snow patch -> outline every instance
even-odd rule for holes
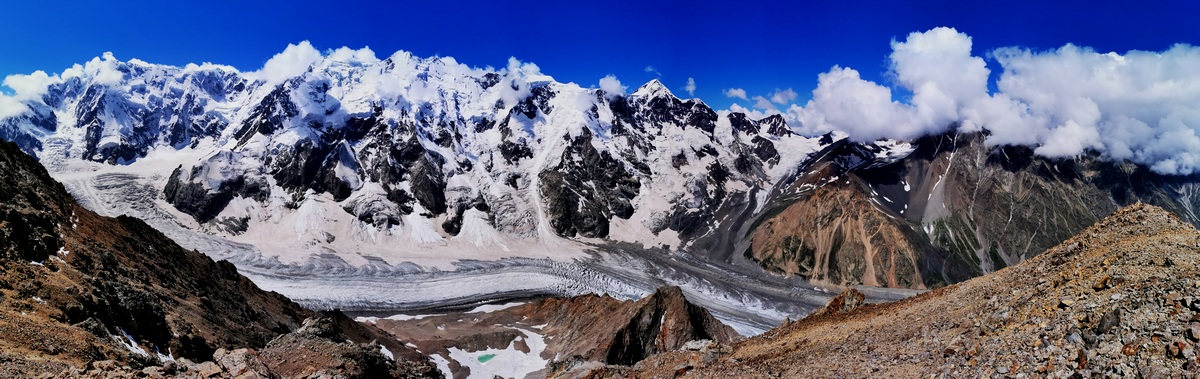
[[[523,302],[509,302],[511,303],[499,304],[487,304],[479,306],[464,313],[491,313],[496,311],[510,308],[526,304]]]
[[[439,354],[430,354],[430,357],[433,361],[438,369],[443,375],[444,378],[454,378],[453,372],[450,368],[449,364],[449,360]]]
[[[488,379],[498,376],[508,378],[522,378],[530,374],[545,368],[549,362],[540,356],[547,346],[543,336],[534,332],[518,328],[513,328],[525,335],[527,345],[530,350],[529,354],[516,349],[515,341],[511,342],[505,349],[497,349],[491,348],[479,351],[467,351],[452,347],[448,348],[450,357],[461,365],[470,369],[469,379],[477,378]]]

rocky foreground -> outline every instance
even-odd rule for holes
[[[836,298],[827,310],[739,343],[703,351],[677,351],[651,357],[632,367],[609,366],[590,372],[593,377],[995,377],[1197,377],[1197,344],[1200,340],[1200,231],[1172,214],[1154,206],[1135,204],[1120,210],[1043,254],[992,274],[894,303],[858,306],[853,293]]]
[[[736,332],[716,319],[705,309],[689,302],[679,287],[667,286],[638,301],[622,301],[608,296],[586,295],[569,298],[547,298],[508,308],[484,312],[453,313],[417,318],[374,319],[373,323],[423,352],[436,357],[448,357],[447,368],[456,377],[502,376],[507,377],[578,376],[607,364],[632,365],[653,354],[674,351],[689,345],[704,346],[715,343],[728,343],[742,339]],[[525,366],[526,370],[515,370],[516,366]]]

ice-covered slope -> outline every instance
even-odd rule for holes
[[[309,64],[283,69],[272,60],[262,71],[247,72],[212,64],[173,67],[105,56],[48,78],[37,96],[21,96],[26,112],[0,120],[0,137],[18,142],[64,178],[89,177],[88,173],[131,170],[139,182],[159,189],[181,225],[259,248],[285,262],[298,262],[329,253],[357,266],[377,257],[391,264],[418,262],[429,264],[510,256],[569,258],[580,252],[580,242],[619,241],[679,249],[717,229],[720,218],[784,178],[819,145],[817,140],[794,135],[779,116],[755,121],[740,113],[716,112],[697,99],[681,100],[655,79],[627,96],[555,81],[532,65],[513,61],[503,69],[469,67],[450,58],[419,58],[402,51],[380,61],[368,50],[339,49],[314,58]]]

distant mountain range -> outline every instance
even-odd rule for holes
[[[626,243],[687,253],[730,264],[751,260],[773,272],[801,276],[819,283],[925,288],[956,282],[1019,262],[1067,238],[1122,205],[1140,201],[1162,205],[1196,224],[1200,199],[1196,177],[1162,176],[1136,165],[1085,156],[1068,160],[1039,158],[1023,146],[985,146],[982,134],[948,134],[907,141],[854,142],[838,132],[817,136],[797,136],[781,116],[754,119],[742,113],[714,110],[698,99],[679,99],[655,79],[627,95],[558,82],[529,66],[515,65],[500,70],[471,68],[448,58],[418,58],[402,51],[382,61],[334,53],[284,79],[211,64],[176,67],[106,57],[76,74],[53,77],[39,96],[22,99],[25,111],[0,120],[0,138],[15,142],[59,176],[119,166],[142,171],[139,184],[155,190],[131,192],[122,202],[167,202],[179,224],[293,260],[332,255],[352,264],[372,255],[391,261],[416,257],[451,260],[486,259],[532,254],[568,256],[593,244]]]

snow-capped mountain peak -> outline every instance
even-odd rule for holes
[[[648,99],[665,96],[675,97],[673,93],[662,83],[657,79],[651,79],[650,81],[644,84],[632,93],[632,96],[637,98]]]
[[[154,152],[156,168],[142,174],[169,204],[202,230],[238,241],[303,255],[331,251],[387,257],[396,255],[395,246],[410,246],[408,254],[471,258],[483,251],[540,251],[563,241],[605,239],[684,249],[698,239],[713,238],[720,222],[714,215],[744,207],[793,171],[821,143],[792,134],[782,119],[747,120],[741,113],[717,112],[698,100],[679,100],[659,80],[651,80],[626,97],[610,97],[571,83],[559,83],[532,64],[511,59],[502,69],[470,67],[448,57],[420,58],[401,51],[381,60],[369,49],[339,49],[322,54],[303,42],[273,57],[259,71],[245,72],[212,63],[177,67],[104,56],[42,81],[42,96],[20,98],[27,111],[0,119],[0,138],[16,141],[53,168],[83,165],[136,165]],[[282,243],[275,235],[281,229],[295,232]]]

